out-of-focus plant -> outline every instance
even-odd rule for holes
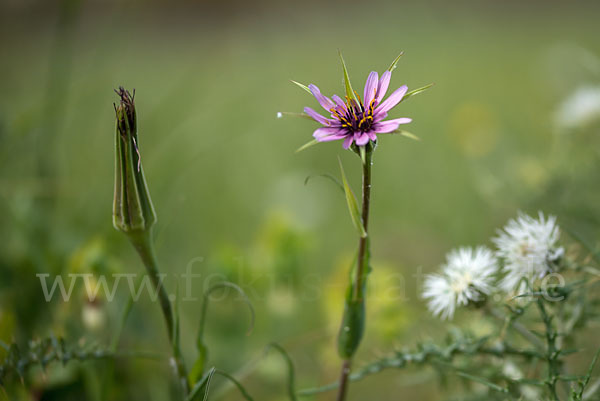
[[[365,308],[367,279],[370,271],[370,239],[368,232],[372,178],[373,154],[378,144],[378,134],[399,133],[412,138],[416,136],[400,129],[400,125],[410,123],[411,118],[399,118],[387,120],[388,112],[402,101],[429,88],[431,85],[410,91],[406,85],[400,87],[384,100],[391,78],[392,73],[402,54],[398,56],[381,76],[375,70],[368,75],[362,97],[353,89],[344,60],[340,52],[345,88],[345,100],[335,94],[330,99],[321,93],[318,87],[312,84],[308,86],[292,81],[314,97],[329,116],[325,117],[309,107],[304,107],[304,115],[313,119],[323,126],[313,132],[314,139],[298,150],[303,150],[317,143],[338,140],[343,140],[343,148],[350,150],[360,157],[362,169],[362,203],[360,207],[347,179],[340,159],[341,182],[352,221],[358,233],[358,248],[350,274],[344,302],[344,311],[338,335],[337,347],[342,363],[337,400],[342,401],[346,399],[348,380],[353,358],[361,342],[365,330],[366,312]]]
[[[152,229],[157,219],[144,176],[138,144],[137,119],[134,101],[135,91],[132,95],[122,87],[116,91],[120,98],[120,104],[115,107],[117,121],[115,145],[116,150],[115,187],[113,211],[113,226],[128,236],[143,262],[154,287],[158,292],[160,304],[167,328],[169,339],[171,343],[175,368],[185,395],[189,392],[189,384],[187,378],[187,370],[181,354],[179,342],[179,327],[168,295],[161,281],[152,238]]]
[[[450,333],[445,344],[440,345],[430,342],[419,344],[414,351],[397,351],[354,372],[349,377],[350,381],[359,380],[386,369],[398,369],[413,366],[429,366],[445,377],[457,377],[474,384],[469,399],[494,400],[568,400],[575,401],[597,399],[600,380],[591,381],[600,350],[588,350],[589,368],[583,372],[571,372],[567,356],[583,351],[576,347],[578,336],[597,316],[593,306],[599,301],[594,293],[600,278],[600,254],[595,248],[575,252],[576,245],[568,251],[559,243],[560,232],[555,218],[540,214],[537,219],[524,214],[510,221],[492,240],[496,247],[494,251],[482,246],[475,248],[460,248],[449,253],[440,273],[428,275],[425,281],[423,295],[431,312],[443,319],[452,319],[461,308],[468,314],[482,313],[481,318],[493,323],[491,332],[473,333],[468,329],[456,329]],[[310,395],[338,388],[339,382],[325,386],[301,391],[300,395]]]
[[[116,160],[113,214],[113,224],[116,229],[124,233],[129,238],[145,266],[154,287],[157,292],[172,349],[172,363],[181,386],[183,399],[190,401],[201,399],[206,400],[213,375],[221,372],[224,377],[232,381],[241,390],[244,397],[248,398],[245,389],[231,376],[212,367],[207,369],[206,364],[208,349],[203,339],[208,304],[210,295],[214,290],[225,287],[234,289],[243,296],[252,313],[252,323],[254,316],[253,309],[243,290],[235,284],[226,282],[213,286],[205,292],[201,308],[199,329],[197,339],[198,356],[189,374],[180,348],[180,329],[178,305],[172,306],[170,297],[163,286],[152,239],[152,229],[157,219],[143,172],[139,147],[136,111],[134,101],[135,91],[132,95],[121,86],[117,92],[120,98],[120,104],[115,107],[117,120],[116,137]],[[130,306],[126,306],[124,318]],[[179,301],[176,293],[174,301]]]

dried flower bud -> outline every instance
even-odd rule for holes
[[[117,230],[127,233],[135,233],[148,231],[157,220],[155,211],[149,193],[142,168],[138,146],[136,113],[134,103],[135,90],[132,95],[121,86],[116,92],[120,97],[119,106],[115,105],[116,117],[116,138],[115,142],[116,156],[115,183],[113,213],[113,225]]]

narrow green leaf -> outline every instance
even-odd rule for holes
[[[308,87],[307,86],[300,83],[296,81],[292,80],[290,80],[290,81],[298,86],[312,95],[312,93]]]
[[[245,303],[250,313],[250,319],[249,328],[246,334],[249,335],[252,331],[254,327],[255,319],[255,310],[253,305],[243,289],[239,286],[231,282],[224,282],[218,283],[210,287],[203,295],[203,307],[201,311],[201,330],[205,329],[203,325],[206,318],[207,307],[210,299],[210,295],[215,291],[219,289],[230,288],[237,292],[240,296],[241,301]],[[203,332],[199,330],[199,339],[201,339]]]
[[[497,385],[482,378],[478,377],[462,372],[458,372],[457,374],[462,377],[472,381],[477,382],[486,386],[492,389],[493,390],[503,393],[508,393],[507,389]]]
[[[215,291],[219,289],[228,288],[232,289],[240,295],[241,299],[247,306],[250,312],[250,321],[247,335],[253,330],[255,319],[255,312],[254,307],[242,288],[235,284],[230,282],[222,282],[214,285],[204,292],[200,312],[199,325],[196,342],[196,346],[198,351],[198,356],[193,366],[188,375],[190,382],[195,383],[198,378],[204,373],[204,368],[208,354],[208,348],[204,342],[204,332],[206,324],[208,308],[210,301],[210,295]]]
[[[309,181],[310,180],[315,177],[321,177],[326,178],[330,180],[337,185],[340,190],[344,193],[344,187],[340,181],[339,183],[339,180],[333,176],[329,174],[325,173],[326,174],[311,175],[307,176],[304,182],[304,185],[307,185]]]
[[[205,365],[207,360],[208,350],[204,343],[197,343],[198,355],[193,365],[188,374],[188,379],[190,383],[196,383],[202,376],[204,372]]]
[[[348,183],[343,167],[341,160],[338,158],[339,163],[341,172],[342,179],[342,183],[344,188],[347,204],[353,223],[358,231],[360,236],[364,238],[367,234],[363,226],[361,216],[358,208],[358,204],[357,200]]]
[[[211,369],[205,373],[200,380],[195,384],[186,400],[187,401],[205,401],[207,400],[210,387],[210,383],[214,374],[216,370],[213,366]]]
[[[343,317],[338,334],[337,343],[339,356],[343,359],[348,359],[352,358],[358,348],[364,334],[365,318],[365,304],[364,297],[356,300],[347,298],[345,304]]]
[[[343,56],[340,50],[339,53],[343,69],[345,87],[346,95],[349,99],[353,99],[358,103],[360,102],[359,101],[352,87],[349,76]]]
[[[266,354],[270,349],[274,349],[280,353],[283,357],[286,363],[288,370],[288,395],[291,401],[297,401],[295,389],[295,370],[293,362],[291,358],[284,348],[280,345],[276,343],[270,343],[265,350]]]
[[[404,52],[400,52],[400,53],[394,60],[390,66],[389,65],[388,71],[392,72],[396,67],[396,66],[400,59],[404,54]]]
[[[172,337],[173,341],[172,347],[174,355],[178,354],[180,345],[180,322],[179,305],[180,307],[179,300],[179,285],[177,281],[176,286],[175,300],[173,310],[174,308],[174,320]]]
[[[579,391],[576,393],[575,400],[580,400],[584,398],[584,392],[589,383],[595,366],[600,356],[600,347],[596,352],[593,358],[586,374],[584,378],[580,384]]]
[[[568,227],[560,227],[564,230],[574,239],[578,242],[590,253],[592,257],[596,262],[600,264],[600,251],[594,246],[590,242],[577,232],[573,230]]]
[[[406,93],[404,97],[403,97],[401,101],[404,101],[409,98],[413,96],[421,93],[434,86],[434,83],[432,83],[422,87],[412,90]]]
[[[121,318],[112,338],[110,344],[109,349],[112,353],[116,352],[121,335],[131,311],[134,301],[133,294],[130,295],[124,308],[121,315]],[[137,279],[135,284],[135,288],[140,288],[144,275],[140,275]]]
[[[243,385],[231,375],[223,371],[217,369],[215,373],[216,373],[224,377],[233,383],[238,389],[244,398],[248,401],[254,401],[253,399]]]
[[[309,142],[305,144],[296,150],[295,153],[298,153],[318,143],[320,143],[315,139],[314,139]]]

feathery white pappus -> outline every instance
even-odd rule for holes
[[[498,271],[497,261],[492,251],[485,247],[481,246],[474,249],[464,247],[450,252],[446,257],[446,263],[441,267],[442,273],[429,275],[425,278],[423,297],[428,300],[428,307],[432,313],[439,316],[443,319],[451,319],[457,307],[466,305],[470,302],[480,301],[491,292],[495,276]]]
[[[527,288],[523,278],[527,278],[531,282],[553,271],[552,264],[564,254],[564,248],[556,246],[560,235],[555,216],[544,217],[543,213],[539,212],[537,220],[523,213],[519,213],[517,219],[511,219],[503,229],[498,231],[498,236],[492,240],[497,247],[496,256],[503,260],[503,270],[505,275],[500,284],[501,288],[508,293],[524,293]]]

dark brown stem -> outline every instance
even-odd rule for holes
[[[348,384],[348,380],[351,368],[351,359],[346,359],[343,363],[339,381],[338,393],[337,396],[336,401],[344,401],[346,396],[346,392]]]

